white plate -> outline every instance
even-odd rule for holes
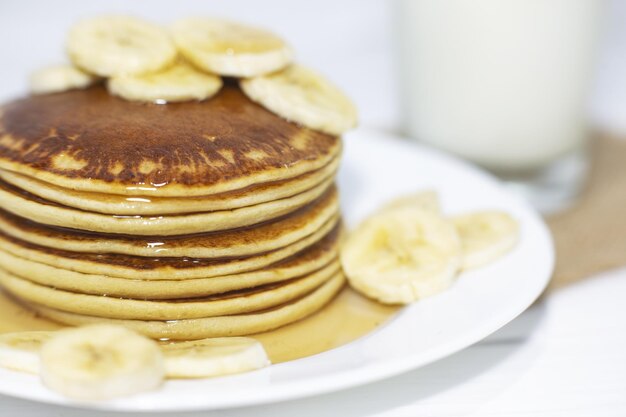
[[[475,209],[496,208],[511,212],[521,223],[521,242],[512,253],[485,268],[463,274],[451,289],[442,294],[407,307],[388,324],[376,331],[350,344],[311,357],[277,365],[252,373],[209,380],[170,381],[159,391],[119,400],[82,406],[107,409],[134,411],[174,411],[228,408],[275,402],[334,391],[382,379],[435,361],[460,350],[484,338],[519,315],[538,297],[549,280],[553,268],[554,256],[550,234],[539,216],[523,202],[505,190],[490,176],[449,156],[409,142],[380,133],[358,130],[346,138],[346,146],[340,180],[343,209],[348,226],[352,226],[387,200],[401,194],[427,188],[439,190],[445,212],[454,213]],[[36,377],[0,369],[0,393],[39,401],[70,405],[77,405],[43,388]]]

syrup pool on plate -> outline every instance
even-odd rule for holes
[[[383,305],[362,297],[347,287],[324,308],[310,317],[275,330],[251,336],[263,343],[272,363],[279,363],[314,355],[348,343],[373,331],[388,320],[398,311],[400,307]],[[0,333],[37,330],[52,330],[62,328],[63,326],[39,316],[13,299],[5,292],[0,289]]]

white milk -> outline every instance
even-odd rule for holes
[[[586,98],[601,0],[399,0],[396,8],[399,36],[406,128],[412,136],[497,171],[524,171],[539,168],[564,155],[579,148],[586,135]]]

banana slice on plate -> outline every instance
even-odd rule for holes
[[[211,377],[246,372],[269,366],[270,362],[261,343],[254,339],[245,337],[225,337],[167,344],[161,346],[165,360],[166,376],[172,378],[194,378]]]
[[[292,65],[282,71],[263,76],[241,80],[240,85],[246,95],[252,100],[260,104],[269,110],[287,119],[329,134],[338,135],[356,126],[357,122],[357,111],[352,102],[336,87],[319,74],[309,69],[299,65]]]
[[[33,94],[46,94],[60,92],[75,89],[82,89],[88,87],[98,81],[99,78],[70,65],[58,65],[40,69],[31,74],[29,82],[30,84],[30,89]]]
[[[451,222],[436,214],[418,208],[402,206],[398,208],[385,210],[367,219],[350,234],[343,245],[340,253],[341,261],[349,282],[353,288],[371,298],[390,304],[406,304],[443,291],[452,284],[461,264],[461,248],[459,236]]]
[[[109,79],[107,85],[110,93],[129,100],[153,102],[172,102],[194,100],[204,100],[216,94],[222,88],[222,79],[217,76],[200,72],[185,63],[179,63],[163,71],[149,74],[132,76],[116,76]]]
[[[105,16],[80,21],[70,30],[67,41],[67,51],[74,64],[94,74],[105,76],[148,73],[158,71],[173,62],[177,54],[175,46],[166,30],[158,26],[133,17],[121,16]]]
[[[515,246],[519,238],[519,226],[516,220],[506,213],[498,211],[483,211],[456,216],[452,219],[461,239],[463,254],[463,269],[470,269],[485,265],[504,255]]]
[[[432,213],[439,214],[442,212],[438,195],[436,191],[432,190],[427,190],[416,193],[402,196],[393,200],[384,206],[382,210],[388,210],[403,207],[415,207]]]
[[[25,332],[8,333],[0,335],[0,366],[5,368],[23,372],[33,373],[37,374],[39,372],[40,364],[39,354],[42,344],[52,338],[55,332],[49,331],[31,331]]]
[[[279,70],[285,67],[291,62],[293,54],[292,50],[281,38],[270,32],[262,29],[230,21],[210,18],[187,18],[175,22],[171,28],[172,36],[181,53],[196,66],[206,71],[226,76],[241,77],[251,77]]]
[[[129,395],[153,389],[160,385],[164,377],[163,357],[157,343],[121,326],[107,325],[94,325],[60,331],[42,346],[40,372],[42,380],[49,388],[71,398],[82,400],[102,400]]]

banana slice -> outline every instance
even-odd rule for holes
[[[165,360],[166,375],[171,378],[193,378],[210,377],[240,373],[258,369],[268,366],[270,362],[261,343],[254,339],[243,337],[223,337],[161,345]]]
[[[247,77],[256,76],[282,69],[291,62],[293,54],[291,48],[280,38],[272,33],[265,30],[229,21],[209,18],[189,18],[177,21],[172,26],[172,36],[182,55],[198,67],[206,71],[226,76],[241,77]]]
[[[156,102],[160,103],[193,100],[204,100],[216,94],[222,88],[222,79],[217,76],[200,72],[185,63],[179,63],[161,72],[143,75],[131,76],[117,76],[110,78],[107,84],[109,92],[129,100]]]
[[[453,224],[436,214],[413,207],[404,206],[383,211],[369,218],[349,235],[340,252],[341,261],[345,272],[352,287],[369,297],[390,304],[406,304],[433,295],[446,289],[452,284],[461,264],[461,249],[459,237]]]
[[[158,71],[174,61],[177,53],[176,49],[166,30],[160,27],[133,17],[121,16],[104,16],[80,21],[70,30],[67,42],[67,51],[74,64],[94,74],[105,76],[132,74],[139,74]]]
[[[41,351],[41,378],[46,386],[68,397],[83,400],[102,400],[129,395],[153,389],[160,385],[164,376],[163,357],[161,351],[156,343],[121,326],[107,325],[94,325],[60,331],[52,338],[43,344]]]
[[[438,195],[433,189],[403,196],[393,200],[384,206],[382,210],[391,210],[402,207],[413,207],[436,214],[440,214],[442,211]]]
[[[505,254],[515,246],[519,238],[519,227],[517,222],[507,213],[496,211],[484,211],[457,216],[452,219],[461,239],[463,252],[463,269],[475,268],[489,263]]]
[[[58,65],[40,69],[31,74],[30,80],[30,89],[33,94],[46,94],[60,92],[75,89],[83,89],[97,82],[98,78],[79,69],[70,65]]]
[[[273,112],[287,119],[329,134],[338,135],[356,126],[357,122],[357,111],[353,104],[340,90],[314,71],[298,65],[292,65],[282,71],[264,76],[240,80],[240,85],[247,96]]]
[[[18,371],[38,374],[40,366],[39,354],[42,344],[52,338],[55,332],[49,331],[32,331],[28,332],[19,332],[0,335],[0,366],[6,368]]]

